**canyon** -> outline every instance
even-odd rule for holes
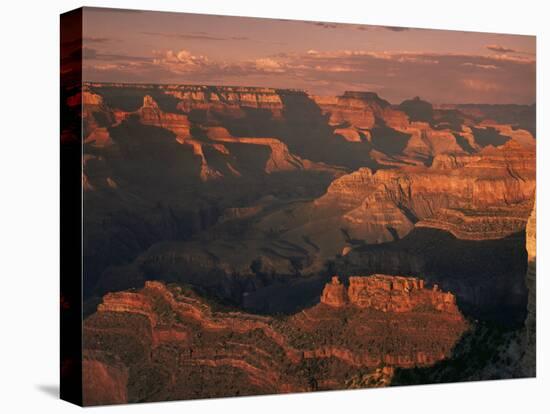
[[[92,315],[84,322],[84,392],[86,405],[147,401],[309,391],[387,385],[395,368],[429,366],[450,355],[453,344],[470,327],[456,306],[454,296],[433,286],[428,290],[421,279],[399,276],[373,275],[352,277],[346,294],[349,300],[335,301],[344,286],[336,276],[327,284],[319,304],[295,314],[284,317],[259,316],[225,308],[198,295],[186,286],[147,281],[142,289],[107,294]],[[390,306],[385,307],[387,295],[392,297]]]
[[[67,105],[83,103],[84,276],[85,322],[84,376],[89,405],[128,402],[379,386],[452,380],[529,375],[534,371],[535,315],[535,239],[536,133],[533,105],[432,104],[418,97],[392,104],[373,92],[347,91],[338,96],[316,96],[300,90],[228,86],[124,84],[87,82],[80,93],[67,98]],[[476,350],[501,362],[484,360],[462,373],[454,369],[456,362],[476,358]]]
[[[535,138],[525,124],[504,123],[506,107],[497,114],[499,122],[480,116],[480,111],[437,108],[417,97],[394,106],[372,92],[346,92],[340,97],[310,96],[303,91],[256,88],[179,85],[138,85],[87,83],[81,97],[84,104],[85,165],[83,179],[85,194],[92,216],[87,236],[90,255],[89,291],[111,283],[105,279],[125,279],[128,265],[150,274],[179,276],[173,263],[186,269],[180,276],[188,281],[197,273],[217,273],[225,280],[233,275],[252,276],[258,273],[283,275],[320,273],[326,270],[326,263],[363,246],[403,240],[413,229],[432,228],[445,231],[462,240],[504,239],[524,230],[532,203],[535,183]],[[517,121],[516,107],[509,118]]]

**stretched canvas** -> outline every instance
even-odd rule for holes
[[[535,291],[536,52],[535,36],[100,8],[83,8],[61,15],[61,398],[82,405],[93,405],[302,392],[527,377],[535,376]]]

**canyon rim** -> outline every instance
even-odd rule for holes
[[[530,377],[536,376],[536,153],[535,38],[531,36],[129,10],[81,8],[61,16],[61,397],[82,406]]]

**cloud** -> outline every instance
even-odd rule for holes
[[[271,58],[261,58],[255,60],[255,65],[256,69],[267,72],[280,72],[284,71],[284,66],[279,62]]]
[[[513,54],[528,55],[534,55],[534,53],[515,49],[496,44],[492,44],[490,45],[486,45],[486,49],[490,50],[490,51],[499,53],[503,54],[507,54],[511,53]]]
[[[467,88],[473,90],[477,92],[493,92],[498,91],[502,88],[494,82],[488,82],[483,80],[477,79],[462,79],[463,85]]]
[[[237,36],[223,37],[211,35],[205,32],[176,33],[172,32],[152,32],[144,31],[140,34],[150,36],[179,39],[188,40],[195,40],[218,41],[223,41],[230,40],[239,41],[248,40],[248,38],[243,36]]]
[[[99,71],[105,71],[122,69],[124,67],[123,66],[115,64],[97,64],[93,66],[94,68],[95,69]]]
[[[487,49],[495,52],[504,53],[518,53],[518,51],[514,49],[505,47],[500,45],[487,45],[486,47]]]
[[[487,70],[495,70],[499,68],[495,65],[491,64],[481,64],[469,62],[462,63],[462,66],[471,67]]]
[[[83,50],[83,58],[89,60],[115,61],[138,62],[147,62],[151,61],[151,57],[126,55],[118,54],[102,53],[96,49],[84,46],[82,52]]]
[[[206,66],[209,64],[209,60],[206,56],[200,55],[194,55],[188,51],[183,49],[178,51],[168,50],[164,54],[157,52],[152,64],[159,65],[164,65],[169,69],[179,73],[197,70]]]
[[[371,90],[396,103],[412,96],[421,95],[435,103],[486,102],[533,103],[535,95],[535,65],[532,57],[495,54],[484,55],[449,53],[394,51],[346,50],[289,52],[240,60],[221,60],[214,57],[195,54],[186,49],[155,51],[150,58],[139,57],[133,61],[130,56],[103,54],[89,47],[85,54],[85,80],[124,82],[211,84],[305,89],[314,94],[339,95],[345,90]]]

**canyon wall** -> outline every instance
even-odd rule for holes
[[[433,290],[424,289],[422,279],[376,275],[369,277],[353,277],[347,297],[353,306],[344,307],[327,298],[341,285],[336,278],[327,286],[319,304],[285,318],[258,316],[220,307],[207,301],[185,287],[164,285],[158,282],[146,282],[144,288],[138,291],[107,294],[95,313],[86,319],[84,326],[84,343],[87,374],[84,378],[85,401],[89,404],[213,397],[345,388],[357,383],[356,371],[377,378],[377,383],[387,384],[395,367],[429,366],[449,355],[454,344],[469,326],[453,303],[452,295]]]
[[[475,317],[491,313],[513,321],[521,319],[525,288],[519,285],[523,262],[522,238],[534,194],[535,172],[534,130],[526,126],[518,112],[526,108],[502,106],[461,111],[459,107],[441,108],[415,97],[395,106],[371,92],[348,91],[338,96],[313,96],[301,91],[266,88],[187,85],[146,85],[87,83],[82,94],[69,97],[70,103],[84,102],[85,146],[83,180],[85,191],[86,297],[143,285],[143,281],[151,278],[192,284],[236,305],[256,302],[279,284],[291,284],[307,276],[338,272],[363,274],[380,273],[420,275],[431,283],[453,292]],[[287,313],[310,303],[321,284],[307,294],[307,300],[290,299],[295,307],[287,309],[279,297],[254,310],[266,312],[268,308]],[[465,263],[457,263],[453,256],[469,258]],[[486,264],[493,254],[500,260]]]
[[[356,238],[376,241],[384,234],[387,242],[395,236],[387,229],[393,228],[401,238],[414,227],[430,227],[448,231],[458,238],[476,240],[498,239],[523,230],[527,222],[528,206],[532,201],[535,185],[535,152],[512,141],[498,148],[485,149],[478,156],[463,155],[459,158],[439,157],[431,167],[404,167],[400,169],[385,169],[374,172],[366,167],[332,181],[324,196],[313,202],[320,210],[329,208],[343,213],[342,218],[349,223],[350,231],[357,234]],[[371,235],[359,229],[364,228],[368,231],[370,226]]]
[[[526,278],[526,282],[528,290],[528,303],[527,308],[528,312],[525,324],[525,355],[523,359],[523,368],[527,376],[536,376],[536,286],[536,201],[528,221],[526,231],[526,247],[528,254],[528,268]]]

